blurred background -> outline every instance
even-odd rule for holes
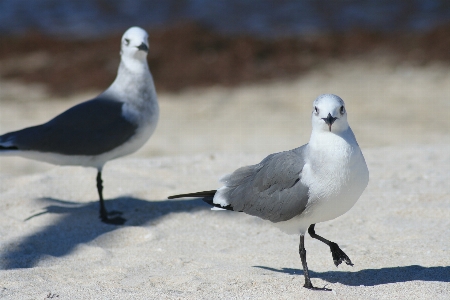
[[[340,1],[310,0],[215,0],[168,0],[164,1],[132,0],[0,0],[0,133],[46,121],[71,106],[94,96],[106,88],[114,80],[119,62],[120,37],[127,28],[136,25],[146,29],[150,36],[149,66],[153,74],[161,106],[161,119],[155,134],[137,156],[184,155],[223,152],[259,152],[263,155],[300,146],[309,140],[311,103],[320,93],[336,93],[346,101],[351,124],[362,147],[431,144],[450,144],[450,2],[445,0],[345,0]],[[9,163],[1,159],[0,168]],[[27,165],[22,168],[28,171],[33,167]]]
[[[308,71],[327,59],[344,59],[379,51],[390,52],[399,59],[421,64],[436,61],[448,62],[450,58],[450,2],[445,0],[347,0],[343,1],[307,0],[252,0],[219,0],[215,1],[193,0],[178,0],[156,1],[132,0],[0,0],[1,67],[0,78],[43,83],[55,94],[66,95],[89,89],[102,89],[114,79],[118,61],[119,38],[128,27],[138,25],[150,31],[152,50],[149,55],[149,62],[159,91],[176,91],[191,86],[234,85],[274,78],[291,78]]]

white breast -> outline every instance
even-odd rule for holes
[[[310,152],[302,172],[301,182],[309,187],[309,200],[306,209],[298,216],[288,221],[274,224],[284,231],[293,234],[305,233],[308,227],[313,224],[333,219],[347,212],[356,202],[368,184],[369,174],[364,158],[359,147],[355,141],[353,143],[340,136],[329,133],[325,133],[316,140],[312,140],[308,146],[310,146]]]

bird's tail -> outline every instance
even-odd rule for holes
[[[4,146],[0,145],[0,151],[13,150],[17,150],[19,149],[15,146]]]
[[[182,194],[170,196],[169,195],[168,199],[174,199],[188,197],[197,197],[213,198],[217,190],[213,190],[209,191],[207,191],[192,193]]]
[[[224,206],[222,206],[213,202],[214,196],[216,194],[217,190],[212,190],[208,191],[205,191],[193,193],[182,194],[170,196],[169,195],[168,199],[174,199],[188,197],[202,198],[203,201],[212,206],[219,208],[233,211],[233,209],[230,205]]]
[[[0,136],[0,152],[14,150],[18,150],[18,147],[11,141],[11,137],[13,133],[7,133],[5,134]]]

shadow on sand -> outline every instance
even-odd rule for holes
[[[122,226],[111,225],[100,222],[98,215],[98,201],[83,204],[49,198],[43,198],[38,200],[49,203],[44,212],[36,214],[26,220],[32,219],[46,213],[59,214],[64,214],[57,222],[43,228],[39,231],[18,241],[6,246],[0,255],[0,269],[6,269],[29,268],[35,266],[39,260],[48,256],[61,257],[72,251],[77,245],[87,243],[106,233],[128,226],[139,226],[152,223],[171,213],[191,212],[209,208],[209,206],[199,199],[187,200],[172,200],[150,201],[129,197],[121,197],[105,201],[109,212],[114,210],[124,212],[124,217],[129,220]]]
[[[320,278],[331,283],[339,283],[350,286],[374,286],[383,284],[416,281],[427,281],[450,282],[450,267],[448,266],[426,267],[415,265],[408,266],[390,267],[378,269],[368,269],[354,272],[342,271],[315,272],[310,270],[311,279],[316,278]],[[294,275],[303,275],[303,270],[299,269],[284,268],[280,270],[263,266],[254,266],[256,267],[275,272],[279,272]]]

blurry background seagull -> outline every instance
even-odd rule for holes
[[[159,116],[159,108],[153,80],[146,59],[149,48],[147,32],[140,27],[131,27],[124,34],[121,41],[121,60],[116,78],[109,88],[95,98],[77,105],[71,108],[44,124],[4,134],[0,138],[0,155],[15,155],[59,165],[76,165],[97,168],[97,186],[100,202],[100,217],[103,222],[113,224],[123,224],[126,220],[119,216],[121,212],[116,212],[114,217],[109,216],[103,201],[102,169],[107,161],[135,152],[149,139],[156,127]]]
[[[293,150],[272,154],[267,157],[258,164],[240,168],[219,180],[225,185],[217,190],[171,196],[168,199],[187,197],[202,197],[204,201],[217,208],[242,212],[267,220],[287,233],[300,235],[299,252],[304,272],[305,282],[304,287],[311,289],[324,290],[330,289],[314,287],[311,282],[306,261],[306,251],[304,245],[304,236],[307,230],[311,237],[321,241],[329,246],[336,266],[343,262],[349,265],[353,265],[348,256],[334,243],[316,234],[314,228],[316,223],[331,220],[347,212],[356,202],[368,184],[369,174],[365,160],[347,120],[347,114],[343,100],[336,95],[325,94],[318,97],[313,103],[312,122],[312,131],[309,143]]]

